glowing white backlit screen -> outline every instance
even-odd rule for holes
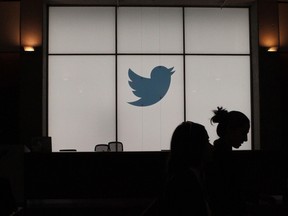
[[[194,8],[172,7],[64,7],[50,6],[48,15],[48,135],[52,137],[52,151],[58,151],[62,149],[75,149],[79,151],[94,151],[95,145],[117,140],[123,143],[124,151],[154,151],[169,150],[171,137],[175,128],[184,120],[194,121],[204,125],[209,133],[211,144],[217,137],[216,126],[209,123],[217,106],[222,106],[228,110],[240,110],[251,119],[250,53],[249,40],[249,8]],[[248,141],[240,149],[248,150],[252,148],[250,131]]]

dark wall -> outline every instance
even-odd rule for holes
[[[21,144],[29,146],[33,137],[42,136],[42,52],[41,48],[37,47],[35,52],[21,52],[21,64],[20,89],[20,95],[19,99],[20,109],[20,116],[19,121],[20,129],[19,137]]]
[[[20,88],[21,92],[20,97],[20,133],[19,135],[21,144],[30,145],[32,137],[42,136],[42,87],[43,47],[42,37],[43,33],[43,6],[46,1],[30,0],[21,0],[21,39],[21,46],[32,46],[35,48],[35,52],[25,52],[21,51],[21,83]]]
[[[282,147],[286,153],[287,159],[288,157],[288,143],[287,139],[288,123],[287,101],[288,97],[288,75],[287,71],[288,67],[288,52],[282,52],[284,53],[279,53],[279,69],[280,73],[281,97],[281,107],[280,111],[282,114],[281,124],[282,132]]]
[[[20,64],[20,57],[19,53],[0,53],[0,66],[1,64],[0,75],[1,79],[0,80],[0,114],[0,144],[4,145],[13,144],[18,144],[19,142],[19,97],[19,86]]]
[[[288,90],[287,86],[288,82],[288,76],[287,72],[288,64],[288,53],[281,52],[273,53],[262,51],[259,64],[261,73],[260,76],[261,84],[260,82],[261,101],[260,99],[261,115],[261,143],[262,149],[267,150],[279,150],[284,149],[287,153],[287,120],[288,122],[287,113],[287,94]]]
[[[70,199],[96,199],[108,202],[111,200],[132,200],[153,199],[159,197],[163,189],[167,173],[167,164],[169,157],[169,152],[123,152],[115,153],[111,152],[99,153],[100,152],[72,153],[57,152],[55,153],[29,153],[25,155],[25,200]],[[242,185],[238,185],[246,199],[254,202],[262,197],[273,195],[285,195],[287,176],[285,170],[287,170],[287,159],[283,158],[281,153],[258,151],[233,151],[232,157],[238,162],[234,165],[238,168],[234,175]]]
[[[20,64],[20,56],[19,52],[20,38],[20,2],[0,2],[0,69],[0,145],[4,145],[17,144],[19,141],[18,133],[19,135],[19,123],[18,119],[19,115],[19,111],[18,107],[19,103],[19,86]]]
[[[261,140],[261,149],[267,150],[280,149],[282,144],[282,133],[281,122],[283,113],[281,111],[282,90],[279,63],[279,54],[267,52],[265,48],[260,51],[259,65],[260,73],[259,75],[260,79],[260,102]]]
[[[285,100],[287,97],[287,73],[285,73],[285,67],[287,71],[287,52],[286,54],[282,52],[283,48],[279,47],[280,44],[279,39],[280,32],[279,25],[279,9],[277,0],[258,0],[259,51],[259,67],[260,103],[261,149],[270,151],[275,150],[285,150],[287,153],[287,142],[284,135],[287,128],[286,124],[287,120],[287,115],[285,109]],[[278,46],[278,52],[268,52],[267,49],[273,46]]]

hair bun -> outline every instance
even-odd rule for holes
[[[217,107],[217,110],[213,110],[214,115],[211,119],[210,121],[212,125],[213,122],[214,123],[218,123],[222,122],[226,120],[228,115],[228,111],[222,107]]]

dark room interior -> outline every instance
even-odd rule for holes
[[[146,211],[158,197],[163,185],[169,151],[127,151],[119,152],[54,152],[37,150],[26,153],[25,148],[30,147],[34,137],[47,137],[47,98],[43,96],[47,87],[47,32],[46,23],[48,6],[106,6],[123,7],[127,6],[144,7],[177,7],[250,8],[250,46],[252,51],[251,76],[251,85],[259,86],[251,92],[252,109],[253,147],[250,151],[233,151],[233,156],[242,167],[237,174],[244,186],[244,190],[251,216],[281,216],[288,215],[288,157],[287,128],[288,116],[287,112],[288,84],[288,0],[147,0],[16,0],[0,0],[0,85],[1,90],[0,125],[0,168],[1,190],[10,188],[12,211],[8,213],[4,210],[9,208],[10,198],[0,195],[0,206],[3,210],[3,216],[14,215],[41,216],[60,215],[139,216],[156,215]],[[25,45],[34,47],[34,52],[24,52]],[[272,47],[276,47],[276,51],[267,51]]]

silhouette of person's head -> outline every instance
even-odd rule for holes
[[[204,126],[190,121],[185,121],[176,127],[172,136],[171,143],[170,168],[175,171],[176,170],[183,169],[191,167],[197,168],[201,166],[205,161],[204,157],[206,149],[209,144],[209,137],[207,132]]]
[[[217,107],[217,110],[214,110],[214,115],[211,119],[211,124],[215,123],[219,123],[218,124],[216,131],[218,136],[219,136],[219,140],[223,140],[222,141],[221,143],[225,144],[230,147],[239,148],[242,144],[242,143],[247,141],[248,140],[247,135],[249,131],[250,127],[250,122],[247,116],[241,112],[239,111],[231,111],[229,112],[221,107]]]

